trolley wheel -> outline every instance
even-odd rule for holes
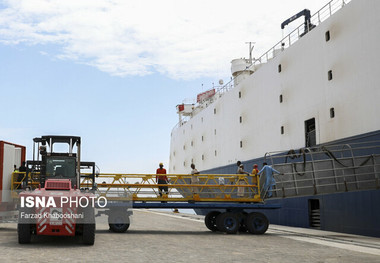
[[[84,216],[83,233],[82,240],[83,238],[83,243],[87,245],[94,245],[95,239],[95,228],[96,230],[95,221],[94,208],[86,208],[84,211]]]
[[[129,228],[130,224],[129,216],[125,213],[120,212],[116,213],[111,213],[108,217],[108,221],[110,229],[113,232],[121,233],[125,232]]]
[[[265,215],[261,213],[253,212],[249,214],[248,215],[246,221],[246,225],[248,229],[249,232],[253,234],[264,234],[267,230],[269,225],[269,221]]]
[[[226,232],[228,234],[236,234],[239,229],[240,225],[239,218],[237,214],[232,212],[226,212],[219,215],[218,215],[216,219],[216,223],[218,230],[222,232]]]
[[[248,214],[247,212],[242,212],[238,214],[239,216],[240,223],[239,232],[247,232],[248,228],[247,230],[246,222]]]
[[[218,228],[216,224],[216,219],[219,214],[221,214],[221,212],[217,211],[212,211],[208,213],[205,218],[205,224],[208,229],[214,232],[218,230]]]

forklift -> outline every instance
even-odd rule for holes
[[[24,180],[22,187],[23,191],[19,195],[19,201],[18,240],[20,244],[30,243],[33,235],[58,236],[81,236],[84,244],[89,245],[93,245],[95,240],[95,211],[94,206],[96,185],[95,182],[95,162],[80,162],[80,150],[81,138],[77,136],[64,136],[48,135],[32,139],[34,140],[33,154],[33,160],[26,161],[26,180]],[[87,175],[80,175],[81,168],[92,169],[92,172]],[[85,188],[80,189],[81,181],[88,178]],[[58,147],[60,151],[54,151]]]

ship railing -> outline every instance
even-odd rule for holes
[[[317,26],[333,14],[339,10],[346,4],[352,0],[333,0],[328,3],[312,16],[309,24],[305,31],[304,23],[303,23],[292,31],[261,56],[257,59],[253,61],[251,67],[255,67],[258,64],[265,63],[272,59],[276,57],[278,53],[291,46],[303,36],[311,30],[316,26]]]
[[[218,94],[220,96],[229,91],[233,88],[234,88],[234,80],[232,77],[231,80],[222,86],[220,87],[216,90],[216,94]]]
[[[226,93],[232,89],[234,88],[234,78],[231,78],[231,80],[225,84],[221,86],[213,86],[213,88],[216,88],[215,95],[210,99],[209,103],[195,103],[195,108],[203,107],[206,108],[211,105],[214,101],[221,97]],[[173,127],[172,131],[176,130],[178,128],[183,125],[190,119],[193,117],[193,113],[191,116],[182,116],[181,120]]]
[[[173,131],[183,125],[190,119],[191,119],[191,116],[182,116],[181,121],[180,121],[173,127],[172,131]]]
[[[368,155],[370,154],[361,154],[362,152],[366,153],[375,154],[380,154],[380,140],[374,140],[372,141],[368,141],[345,144],[327,144],[311,147],[307,147],[296,149],[290,149],[287,153],[283,151],[277,151],[267,152],[264,157],[265,161],[273,165],[279,163],[285,163],[294,159],[301,158],[303,159],[308,158],[318,160],[323,156],[327,157],[331,159],[335,156],[342,157],[349,157],[354,158],[355,156]]]
[[[302,195],[314,195],[318,194],[371,189],[380,189],[380,141],[378,141],[326,146],[300,149],[297,154],[294,150],[289,151],[288,154],[266,153],[266,159],[282,175],[275,175],[276,187],[273,191],[277,197],[284,197]],[[265,182],[265,177],[260,180]],[[265,187],[260,187],[265,191]]]
[[[294,173],[286,173],[279,176],[275,176],[276,180],[276,183],[272,190],[274,197],[279,197],[283,198],[288,197],[313,195],[352,191],[363,190],[380,189],[380,183],[378,174],[371,172],[364,172],[360,173],[355,173],[340,175],[326,176],[322,178],[310,179],[286,179],[294,176]],[[321,172],[334,174],[334,170],[319,170],[313,172]],[[263,188],[261,195],[264,197],[269,189]],[[377,171],[380,167],[380,165],[377,165]]]

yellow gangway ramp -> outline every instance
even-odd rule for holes
[[[167,179],[167,184],[157,184],[156,174],[124,174],[102,173],[96,177],[97,188],[97,192],[100,196],[104,196],[111,200],[121,200],[125,196],[132,197],[132,201],[139,201],[146,202],[153,201],[176,202],[187,202],[191,201],[204,202],[249,202],[258,203],[262,202],[260,195],[260,186],[258,178],[246,175],[216,174],[207,174],[197,175],[199,184],[191,184],[191,179],[192,175],[186,174],[166,174]],[[81,188],[92,184],[87,177],[81,184]]]
[[[247,231],[253,234],[264,234],[268,228],[269,222],[265,214],[257,211],[259,209],[277,209],[281,206],[274,204],[265,204],[260,196],[260,185],[259,178],[247,175],[225,174],[201,174],[197,175],[181,174],[166,174],[166,184],[157,184],[157,176],[163,175],[149,174],[126,174],[102,173],[95,176],[88,174],[81,174],[81,191],[93,191],[99,200],[103,198],[108,200],[108,206],[99,208],[97,215],[107,215],[111,232],[125,232],[129,228],[130,222],[129,217],[133,214],[132,209],[147,208],[170,209],[203,209],[209,211],[205,217],[205,226],[212,231],[220,231],[232,234],[241,231]],[[16,199],[19,192],[24,190],[23,185],[26,181],[31,190],[39,188],[39,173],[14,173],[12,177],[12,189]],[[196,176],[198,184],[192,184],[191,176]]]

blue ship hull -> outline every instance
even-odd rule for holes
[[[260,210],[267,216],[271,223],[276,224],[296,227],[313,228],[317,228],[323,230],[362,235],[380,237],[380,196],[379,181],[377,181],[371,190],[357,190],[324,194],[291,197],[267,199],[264,203],[271,204],[281,205],[280,209],[264,211]],[[363,143],[375,146],[379,146],[380,140],[380,131],[369,133],[332,142],[328,144],[357,144]],[[201,172],[211,174],[232,174],[236,172],[236,165],[230,165]],[[372,147],[360,150],[359,155],[369,155],[380,154],[380,147]],[[244,161],[245,167],[251,167],[255,163],[261,165],[265,158],[260,158],[247,161]],[[210,210],[201,209],[197,209],[196,213],[206,215]],[[379,178],[380,169],[375,169],[375,177]],[[317,210],[317,216],[312,214]]]
[[[266,204],[279,204],[283,208],[267,211],[259,210],[268,217],[271,223],[275,224],[298,227],[311,228],[310,207],[310,200],[318,200],[320,207],[320,225],[319,229],[330,231],[354,234],[378,237],[380,237],[380,211],[379,207],[380,201],[380,190],[369,190],[362,191],[328,194],[317,196],[310,196],[270,200],[266,200]]]

